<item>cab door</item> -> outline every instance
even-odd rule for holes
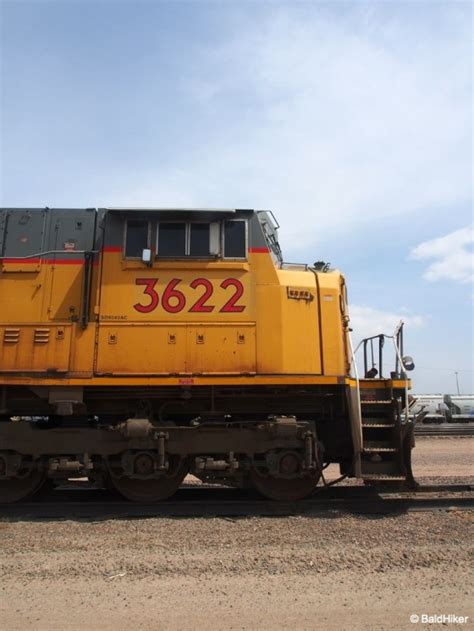
[[[51,214],[47,259],[51,272],[50,295],[48,310],[49,319],[53,321],[76,321],[80,318],[83,307],[83,292],[88,271],[85,253],[92,251],[94,246],[96,215],[95,209],[76,209],[58,210],[54,209]]]

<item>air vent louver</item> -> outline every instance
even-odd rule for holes
[[[39,329],[35,329],[34,336],[34,343],[37,344],[46,344],[49,342],[50,330],[49,328],[37,328]]]
[[[3,343],[6,344],[16,344],[19,342],[20,336],[20,329],[16,328],[6,328],[4,331],[3,339]]]

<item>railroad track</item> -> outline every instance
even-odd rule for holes
[[[474,436],[474,423],[443,423],[439,424],[429,423],[424,424],[417,424],[415,427],[415,435],[422,436]]]
[[[293,515],[324,516],[342,514],[394,514],[423,511],[448,510],[474,510],[474,487],[470,485],[421,486],[417,492],[378,492],[372,488],[343,486],[323,489],[312,498],[298,502],[276,502],[264,500],[254,492],[225,488],[190,487],[180,489],[172,499],[156,504],[137,504],[119,500],[108,491],[85,489],[53,491],[32,501],[0,506],[0,519],[97,519],[163,517],[214,517],[231,518],[262,516],[289,516]]]

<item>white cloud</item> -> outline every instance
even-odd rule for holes
[[[410,258],[416,260],[424,260],[435,259],[430,264],[423,275],[428,281],[448,280],[460,283],[472,283],[474,279],[474,255],[473,251],[474,237],[474,229],[470,227],[465,227],[438,238],[423,242],[413,249],[410,254]]]
[[[403,320],[406,326],[413,328],[418,328],[424,325],[425,320],[423,316],[402,312],[396,313],[380,310],[367,306],[352,304],[349,309],[350,315],[350,325],[353,330],[353,337],[355,344],[359,343],[361,339],[382,333],[392,335],[400,321]]]

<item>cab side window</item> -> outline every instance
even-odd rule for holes
[[[204,222],[159,222],[158,227],[157,250],[157,257],[167,257],[172,258],[189,257],[207,258],[211,256],[211,224]]]
[[[124,256],[130,259],[141,259],[144,249],[150,249],[151,233],[156,236],[156,258],[164,258],[175,259],[184,258],[207,259],[225,258],[230,259],[247,259],[247,221],[239,219],[209,222],[197,220],[193,221],[164,221],[152,222],[141,219],[128,219],[125,225],[125,233]]]
[[[182,257],[186,255],[186,223],[182,222],[160,222],[158,232],[157,255],[159,257]]]
[[[128,220],[126,224],[125,251],[125,258],[141,258],[143,250],[149,247],[149,222],[142,220]]]
[[[224,228],[224,258],[246,258],[247,253],[246,222],[243,220],[234,220],[232,221],[225,221]]]
[[[190,239],[189,252],[190,256],[210,257],[210,223],[190,223]]]

